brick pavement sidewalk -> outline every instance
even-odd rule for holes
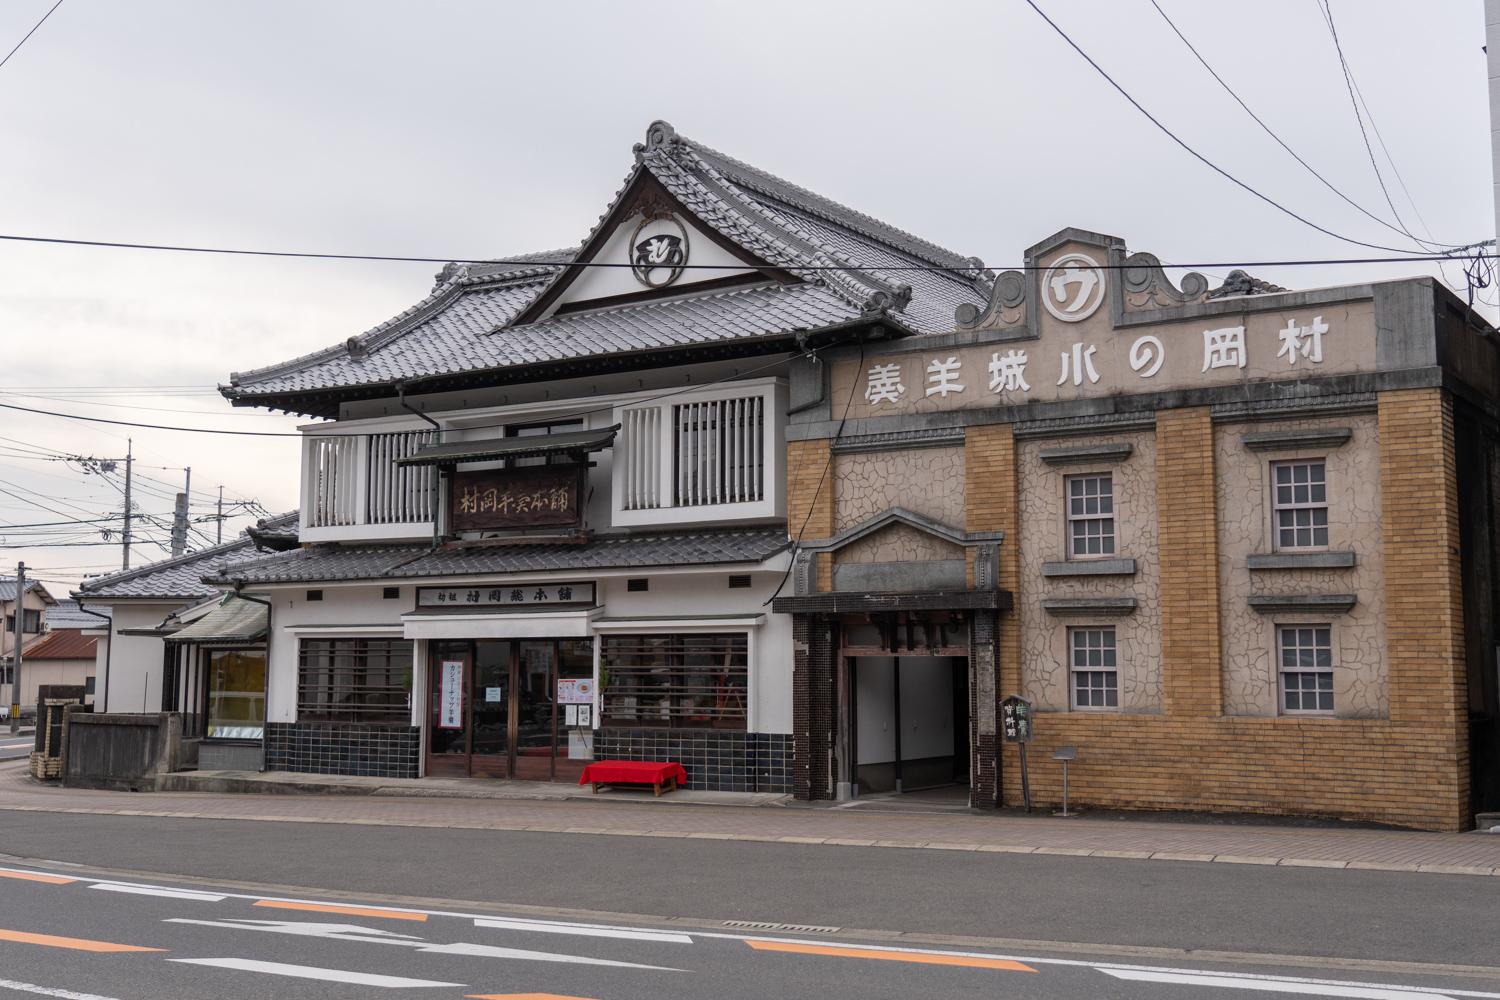
[[[1339,827],[1300,827],[1078,816],[1074,818],[962,812],[937,813],[830,808],[750,808],[703,804],[673,806],[664,799],[611,800],[518,798],[488,799],[366,795],[270,795],[185,792],[139,793],[64,789],[35,782],[18,766],[0,767],[0,811],[31,811],[209,819],[505,830],[580,835],[611,835],[824,845],[834,848],[892,848],[1081,856],[1085,857],[1500,876],[1500,833],[1449,834]]]

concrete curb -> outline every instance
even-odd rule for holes
[[[230,821],[445,828],[594,836],[621,836],[666,839],[690,839],[803,846],[916,850],[974,853],[996,853],[1121,860],[1162,861],[1197,864],[1222,864],[1352,871],[1369,871],[1452,876],[1500,877],[1500,866],[1473,866],[1420,863],[1405,864],[1352,860],[1291,858],[1161,851],[1156,852],[1021,845],[932,842],[781,835],[768,835],[523,824],[401,821],[359,818],[281,816],[272,814],[232,815],[167,810],[121,809],[0,804],[0,811],[129,816]]]

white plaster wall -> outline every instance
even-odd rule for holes
[[[120,629],[153,628],[181,605],[173,604],[117,605],[112,608],[112,651],[109,655],[107,674],[107,695],[101,690],[105,687],[106,672],[103,662],[99,667],[101,711],[116,712],[156,712],[161,710],[161,688],[164,644],[162,638],[124,635],[118,634]]]
[[[901,754],[904,760],[951,756],[954,751],[952,658],[902,656],[900,666],[901,723]],[[860,657],[856,671],[856,748],[858,765],[892,762],[895,758],[895,659],[891,657]]]
[[[743,262],[726,251],[683,216],[677,216],[687,233],[689,270],[685,270],[671,288],[689,292],[693,284],[751,272]],[[651,291],[637,280],[629,267],[597,267],[586,269],[559,298],[553,309],[561,305],[617,295],[641,293]],[[637,214],[624,221],[608,239],[594,259],[602,262],[629,263],[632,255],[632,238],[642,217]],[[676,229],[659,225],[655,231],[676,233]]]

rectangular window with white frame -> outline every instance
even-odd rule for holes
[[[1278,669],[1280,679],[1281,709],[1284,714],[1331,714],[1334,709],[1333,678],[1333,655],[1330,625],[1285,625],[1277,627]]]
[[[1328,502],[1325,461],[1318,459],[1280,462],[1272,463],[1273,506],[1276,546],[1278,550],[1323,549],[1328,547]]]
[[[1069,629],[1068,636],[1070,671],[1071,705],[1075,710],[1109,710],[1118,708],[1119,696],[1116,633],[1114,627],[1081,627]]]
[[[1108,473],[1092,474],[1065,478],[1067,534],[1067,552],[1070,559],[1106,558],[1114,555],[1116,550],[1115,516],[1112,475]]]

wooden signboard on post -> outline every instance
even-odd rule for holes
[[[1031,805],[1027,753],[1027,745],[1031,739],[1033,732],[1032,725],[1033,719],[1031,702],[1021,697],[1012,694],[1001,702],[1002,736],[1005,742],[1019,743],[1020,747],[1022,788],[1024,805],[1027,812],[1031,812]]]
[[[450,524],[453,532],[538,527],[575,527],[581,523],[580,488],[583,465],[570,464],[476,471],[456,471],[452,474]]]

